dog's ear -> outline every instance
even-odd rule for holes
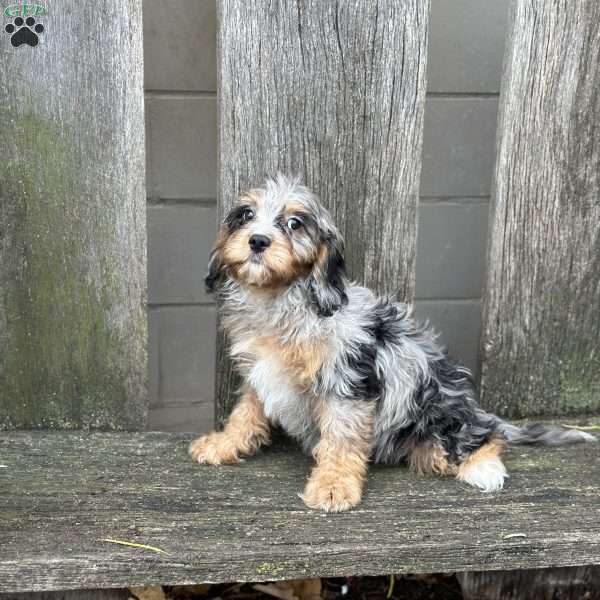
[[[343,306],[347,304],[345,266],[343,242],[337,233],[328,232],[322,242],[320,252],[308,281],[310,298],[319,315],[327,317],[331,316]]]
[[[221,248],[216,246],[212,251],[209,259],[208,272],[204,280],[206,289],[209,294],[215,291],[222,278],[224,270],[221,258]]]

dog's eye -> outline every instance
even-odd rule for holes
[[[251,209],[245,209],[242,215],[242,218],[244,222],[245,222],[252,220],[255,216],[255,212]]]
[[[296,217],[292,217],[288,219],[287,223],[287,227],[292,230],[296,230],[300,228],[302,226],[302,222]]]

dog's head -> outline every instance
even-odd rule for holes
[[[209,262],[209,271],[205,281],[209,291],[213,291],[224,277],[231,277],[242,285],[251,288],[279,291],[300,280],[304,282],[311,301],[321,316],[329,316],[347,302],[345,290],[345,268],[342,239],[329,213],[319,202],[316,196],[297,181],[279,175],[273,180],[268,180],[264,186],[244,193],[224,220]]]

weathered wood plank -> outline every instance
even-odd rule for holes
[[[0,236],[0,429],[47,427],[143,428],[146,409],[146,304],[143,77],[141,0],[108,0],[100,3],[63,0],[45,2],[49,14],[36,18],[45,28],[36,47],[12,45],[4,30],[0,44]]]
[[[82,589],[67,591],[37,592],[12,593],[4,594],[0,593],[0,600],[127,600],[132,597],[127,590],[121,589],[93,590],[83,590]]]
[[[414,287],[415,231],[424,103],[429,0],[380,0],[372,2],[304,0],[248,1],[226,0],[218,3],[220,134],[219,212],[222,217],[240,191],[279,171],[302,175],[304,182],[316,191],[331,210],[345,238],[350,275],[380,291],[399,291],[400,297],[411,300]],[[217,418],[221,422],[231,408],[235,386],[223,339],[219,344],[217,391]]]
[[[571,2],[548,2],[544,0],[514,0],[501,99],[488,275],[482,338],[482,392],[484,405],[506,416],[524,416],[597,412],[600,404],[600,4],[595,0],[575,0]]]
[[[590,567],[560,568],[537,570],[533,569],[472,573],[464,573],[458,575],[465,600],[545,600],[549,599],[572,600],[594,600],[600,597],[600,567]]]
[[[200,468],[185,455],[190,436],[161,434],[14,433],[4,434],[0,440],[0,592],[194,583],[205,581],[247,581],[303,577],[528,568],[600,564],[600,449],[592,444],[560,449],[511,449],[506,458],[511,477],[504,492],[486,495],[453,480],[416,476],[401,468],[372,468],[363,504],[351,513],[329,514],[308,510],[299,498],[311,460],[279,445],[236,467]],[[169,554],[125,547],[100,540],[111,538],[156,546]]]

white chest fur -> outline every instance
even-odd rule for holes
[[[274,423],[282,426],[288,434],[301,439],[305,439],[310,431],[314,428],[314,422],[312,414],[312,403],[309,397],[295,389],[286,373],[274,361],[258,359],[249,370],[247,380],[254,389],[263,404],[266,416]]]

